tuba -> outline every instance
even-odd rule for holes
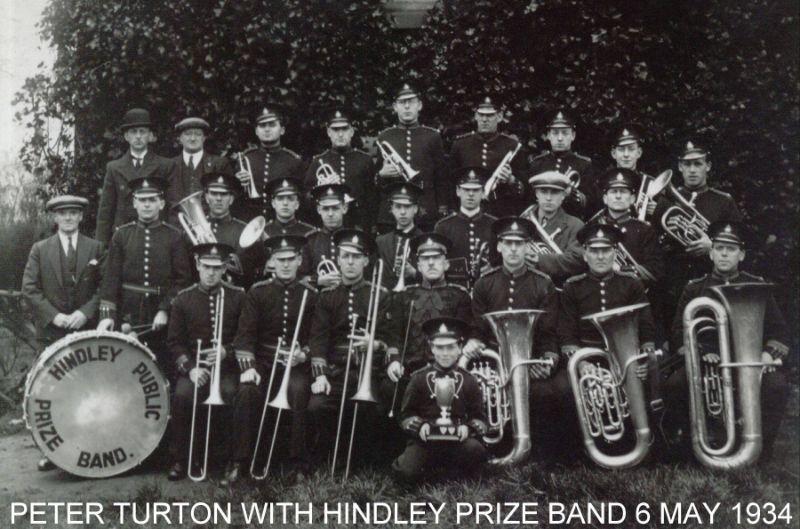
[[[182,199],[179,203],[175,205],[175,209],[180,209],[177,215],[180,223],[186,232],[193,245],[217,242],[216,238],[204,212],[201,198],[203,191],[198,191]]]
[[[526,366],[533,364],[553,364],[551,359],[531,359],[535,319],[544,312],[540,310],[508,310],[484,314],[482,317],[488,321],[499,344],[499,353],[486,349],[481,352],[481,356],[495,363],[494,369],[485,361],[474,362],[470,371],[480,384],[489,424],[489,431],[483,439],[487,444],[495,444],[503,440],[506,423],[511,422],[514,442],[511,452],[504,457],[491,460],[492,464],[503,465],[518,464],[526,459],[531,449],[529,399],[529,377]]]
[[[590,458],[599,466],[610,469],[630,468],[640,463],[647,455],[653,436],[648,423],[647,408],[643,383],[629,369],[639,360],[647,358],[647,353],[639,353],[638,319],[639,311],[649,304],[639,303],[592,314],[583,318],[592,322],[603,337],[609,352],[591,347],[581,348],[573,354],[568,363],[568,372],[586,449]],[[597,447],[594,439],[601,438],[609,444],[618,441],[624,436],[625,422],[630,417],[637,438],[635,444],[629,452],[618,455],[607,454]],[[602,360],[608,367],[593,364],[594,369],[580,373],[582,363],[593,357]]]
[[[771,283],[742,283],[711,287],[711,290],[720,301],[705,296],[696,298],[689,302],[683,313],[685,362],[690,394],[691,429],[693,450],[698,460],[707,467],[718,469],[737,469],[756,462],[762,450],[762,434],[760,401],[761,377],[764,368],[782,365],[779,359],[771,363],[761,362],[764,317]],[[719,343],[720,364],[716,367],[700,367],[702,362],[697,345],[698,326],[707,325],[712,318],[715,322]],[[712,416],[722,414],[726,435],[723,446],[713,447],[708,437],[706,413]],[[736,430],[736,402],[734,398],[734,383],[737,389],[742,438],[737,447]],[[711,311],[713,318],[697,316],[698,311]],[[715,383],[720,377],[722,382],[721,387]]]
[[[700,239],[704,233],[708,230],[710,223],[694,206],[692,202],[685,199],[671,184],[666,187],[679,205],[674,205],[668,208],[662,216],[661,223],[663,230],[671,237],[685,247]]]

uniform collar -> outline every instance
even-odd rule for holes
[[[144,221],[138,220],[136,222],[137,226],[148,229],[153,229],[161,225],[162,223],[160,219],[156,219],[148,223],[142,222]]]
[[[396,227],[393,232],[403,237],[410,237],[413,233],[416,227],[413,223],[408,230],[402,230]]]
[[[415,122],[410,124],[398,123],[398,127],[402,129],[411,129],[419,127],[419,120]]]
[[[421,287],[428,290],[446,285],[446,281],[444,277],[433,283],[429,282],[426,278],[423,277],[420,283]]]
[[[345,289],[350,290],[356,290],[363,286],[367,284],[367,282],[363,277],[356,282],[350,285],[348,285],[343,282],[342,281],[342,285]]]
[[[273,153],[278,151],[282,149],[280,142],[278,142],[274,145],[266,145],[262,143],[260,146],[261,149],[267,152]]]
[[[551,151],[551,155],[557,158],[563,158],[568,156],[572,154],[572,150],[567,150],[565,151],[561,151],[555,152],[557,151]]]
[[[212,295],[218,293],[222,286],[222,283],[220,283],[214,287],[212,288],[208,288],[204,286],[201,282],[198,282],[197,284],[200,291],[206,294]]]
[[[632,219],[630,211],[624,212],[621,216],[614,218],[610,212],[607,207],[604,213],[603,218],[607,223],[612,224],[617,224],[617,223],[621,224],[627,222]]]
[[[503,274],[512,279],[517,279],[522,276],[527,272],[527,268],[524,265],[517,270],[517,271],[513,273],[510,271],[503,264],[502,268]]]
[[[329,149],[329,152],[332,153],[342,155],[346,154],[354,150],[352,146],[348,146],[346,147],[338,147]]]
[[[278,278],[279,277],[274,277],[274,279],[275,283],[285,288],[291,286],[297,282],[297,278],[290,280],[286,281]]]
[[[485,134],[487,133],[477,133],[477,136],[485,142],[490,142],[494,140],[499,136],[499,132],[495,131],[496,132]]]
[[[211,217],[209,214],[209,219],[207,219],[211,222],[222,222],[229,221],[231,218],[230,211],[223,216],[221,217]]]
[[[590,270],[587,274],[587,276],[595,281],[599,282],[608,281],[614,276],[614,271],[612,270],[603,276],[599,276],[594,273]]]
[[[290,227],[296,225],[298,222],[296,218],[296,217],[291,218],[289,221],[285,222],[280,221],[277,217],[273,219],[276,224],[280,226],[286,227]]]
[[[445,368],[437,363],[434,359],[431,363],[432,368],[440,375],[445,375],[454,372],[458,366],[458,362],[454,363],[451,367]]]
[[[479,218],[483,212],[481,208],[480,207],[475,210],[476,212],[471,216],[467,215],[463,210],[464,209],[459,208],[458,215],[465,219],[470,220]]]
[[[697,187],[698,188],[689,188],[684,185],[680,186],[680,190],[684,191],[689,194],[694,193],[701,194],[709,190],[709,187],[706,183],[705,185]]]
[[[721,274],[715,270],[712,271],[711,276],[713,279],[724,282],[728,282],[736,279],[740,276],[740,272],[737,268],[737,270],[731,274],[725,275]]]

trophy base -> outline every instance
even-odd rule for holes
[[[457,433],[457,426],[452,424],[445,425],[437,425],[427,437],[427,441],[458,441],[459,437]]]
[[[459,439],[458,435],[452,434],[431,434],[427,436],[427,441],[458,441]]]

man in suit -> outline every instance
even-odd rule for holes
[[[173,169],[170,176],[165,198],[169,207],[173,206],[186,197],[193,193],[203,189],[202,181],[204,176],[208,174],[217,174],[232,175],[233,171],[228,160],[222,157],[205,152],[204,145],[210,126],[204,119],[197,117],[187,117],[175,125],[175,129],[178,135],[178,140],[182,147],[182,153],[172,159]],[[170,211],[170,223],[177,226],[177,221],[174,217],[175,211]]]
[[[58,227],[57,233],[33,245],[22,279],[22,291],[27,301],[33,308],[36,327],[38,348],[42,350],[55,341],[72,332],[93,327],[89,323],[95,319],[98,305],[98,293],[104,249],[101,243],[78,232],[84,209],[90,203],[83,197],[65,195],[51,199],[46,205],[46,211],[51,212]],[[48,470],[54,467],[46,457],[39,461],[39,470]]]
[[[173,161],[148,151],[148,145],[155,140],[148,110],[136,108],[128,111],[125,115],[121,126],[125,139],[129,146],[128,152],[118,159],[107,164],[98,210],[95,238],[107,246],[115,229],[123,224],[136,220],[137,216],[134,208],[129,182],[138,178],[160,178],[167,182],[172,171]]]

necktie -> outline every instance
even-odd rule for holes
[[[71,282],[74,283],[75,281],[76,265],[76,253],[72,235],[68,239],[67,251],[66,255],[67,261],[67,266],[69,271]]]
[[[547,217],[542,217],[542,219],[540,223],[543,228],[546,227],[548,221]]]
[[[194,156],[190,156],[189,158],[189,162],[188,164],[190,169],[193,170],[195,169],[196,165],[195,166]]]
[[[141,165],[141,159],[136,157],[135,157],[133,161],[134,168],[139,168]]]

